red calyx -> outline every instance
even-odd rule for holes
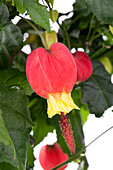
[[[81,82],[86,80],[91,76],[93,68],[92,69],[92,64],[87,54],[83,52],[77,51],[73,54],[74,58],[75,62],[76,62],[77,70],[77,78],[76,82]]]
[[[71,53],[67,47],[61,43],[57,43],[59,42],[52,44],[48,52],[45,48],[40,47],[37,49],[33,50],[30,54],[27,59],[26,68],[26,73],[28,81],[34,91],[39,95],[47,99],[48,97],[48,93],[52,93],[61,92],[64,90],[67,93],[69,93],[72,89],[76,81],[77,74],[77,70],[76,65],[74,61],[73,57]]]
[[[41,148],[39,155],[39,161],[41,165],[44,170],[50,170],[56,166],[62,163],[67,160],[68,160],[68,155],[64,153],[63,152],[59,144],[55,143],[53,144],[55,145],[46,145]],[[66,165],[62,167],[57,170],[63,170],[68,166]]]

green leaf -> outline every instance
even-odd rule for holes
[[[34,164],[35,158],[33,154],[34,151],[32,146],[30,146],[29,142],[27,145],[28,150],[27,148],[27,167],[28,167],[30,168],[29,169],[34,167]],[[27,168],[27,169],[28,169],[28,168]]]
[[[14,153],[14,158],[15,156],[15,150],[14,145],[11,139],[5,126],[5,125],[4,121],[2,117],[2,112],[0,108],[0,142],[7,146],[11,146]]]
[[[22,46],[23,41],[23,37],[21,33],[19,28],[10,22],[7,22],[9,15],[8,9],[7,6],[2,4],[1,6],[0,4],[0,69],[3,69],[9,67],[12,63],[14,58],[18,53],[20,50]]]
[[[54,130],[54,126],[49,125],[48,121],[47,112],[47,107],[46,100],[38,96],[34,98],[33,98],[30,103],[29,106],[31,114],[32,119],[35,125],[33,128],[33,136],[36,142],[35,145],[39,143],[43,140],[46,135],[47,137],[48,132],[52,132]]]
[[[49,31],[50,31],[49,17],[49,13],[46,8],[46,7],[40,4],[39,4],[37,0],[31,0],[33,1],[29,0],[24,0],[28,13],[33,21],[40,26],[44,28]]]
[[[81,116],[79,112],[80,111],[74,110],[73,109],[69,115],[70,120],[72,125],[73,130],[73,134],[75,139],[76,150],[75,153],[79,152],[84,146],[85,148],[84,135],[82,125],[82,121]],[[87,160],[85,156],[85,154],[79,159],[79,163],[80,162],[84,163],[82,165],[84,170],[87,170],[88,166]],[[80,164],[79,168],[79,170],[81,166]]]
[[[111,0],[106,0],[108,1],[104,0],[85,0],[86,3],[88,7],[96,16],[98,20],[102,21],[106,24],[109,24],[113,26],[113,13],[112,15],[113,11],[113,1]]]
[[[89,79],[89,80],[83,83],[81,83],[82,96],[82,100],[83,102],[88,104],[89,109],[90,113],[95,114],[95,116],[100,117],[102,116],[104,112],[107,108],[112,106],[113,104],[113,84],[111,82],[111,77],[105,70],[104,66],[99,62],[95,61],[94,63],[93,61],[93,70],[94,70],[92,75]]]
[[[25,72],[26,70],[26,60],[28,55],[21,51],[15,58],[13,62],[14,68],[16,68],[21,72]]]
[[[75,139],[76,149],[76,153],[82,149],[85,145],[84,140],[84,136],[82,126],[82,121],[81,116],[79,112],[80,111],[74,110],[69,114],[69,118],[70,118],[73,129],[73,131]]]
[[[75,7],[73,8],[77,11],[78,11],[82,10],[86,8],[85,2],[82,0],[76,0],[76,1],[73,6]]]
[[[81,107],[82,103],[81,102],[81,91],[80,87],[78,87],[73,90],[72,91],[71,95],[73,99],[75,104],[79,107]]]
[[[23,14],[26,10],[26,7],[24,3],[24,0],[14,0],[16,4],[17,11],[18,11]]]
[[[0,7],[0,26],[3,26],[7,21],[9,17],[9,12],[7,6],[3,4],[1,4]]]
[[[0,143],[0,162],[5,162],[9,163],[18,169],[24,170],[25,169],[25,165],[27,148],[27,144],[30,130],[29,128],[30,128],[32,124],[29,113],[28,106],[28,99],[25,95],[21,90],[8,87],[4,87],[3,85],[0,85],[0,108],[2,112],[2,116],[7,130],[10,137],[15,148],[16,154],[16,158],[14,159],[13,151],[11,146],[6,146],[2,143]]]
[[[12,166],[10,163],[3,162],[1,163],[0,164],[0,170],[17,170],[17,168]]]
[[[20,73],[18,70],[11,68],[7,70],[0,70],[0,84],[2,84],[6,87],[12,87],[13,85],[13,88],[16,87],[14,88],[18,87],[22,90],[28,95],[30,95],[34,92],[30,86],[27,80],[25,73]]]
[[[0,4],[3,4],[1,3],[6,4],[6,0],[0,0]]]
[[[87,117],[90,113],[89,112],[88,105],[87,104],[83,104],[85,105],[81,106],[80,111],[82,119],[82,123],[84,124],[86,122],[87,118]]]
[[[22,46],[23,41],[23,37],[18,27],[13,24],[9,22],[8,23],[1,27],[0,28],[0,69],[9,67],[12,63],[14,58],[19,52]]]

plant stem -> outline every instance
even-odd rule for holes
[[[80,150],[77,154],[72,156],[66,161],[52,169],[52,170],[56,170],[61,167],[72,161],[73,161],[79,158],[80,156],[81,158],[81,155],[86,149],[88,147],[98,139],[106,133],[113,128],[113,126],[112,126],[106,130],[97,137],[86,146]]]
[[[71,48],[70,39],[67,31],[66,28],[64,30],[66,37],[68,45],[69,50],[71,50]]]
[[[92,37],[90,41],[92,41],[102,35],[103,32],[103,34],[109,32],[109,29],[106,30],[101,33],[98,33],[98,34]]]
[[[87,42],[89,39],[89,38],[91,31],[93,21],[94,17],[94,15],[92,15],[92,16],[89,28],[88,34],[86,40]]]
[[[46,49],[48,48],[44,39],[39,30],[28,20],[19,15],[19,17],[20,17],[25,21],[33,28],[34,28],[40,37]]]
[[[98,21],[98,23],[96,25],[95,29],[94,29],[90,38],[90,42],[91,42],[98,28],[100,24],[100,21]]]
[[[87,8],[85,9],[78,15],[68,24],[68,26],[71,25],[77,21],[87,10]]]

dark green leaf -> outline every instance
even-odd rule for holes
[[[3,162],[1,163],[0,164],[0,170],[17,170],[17,168],[12,166],[10,163]]]
[[[74,110],[69,114],[73,130],[74,137],[75,139],[76,151],[75,151],[76,153],[80,151],[84,146],[85,148],[84,136],[82,126],[82,121],[81,116],[79,112],[80,111]],[[83,163],[81,164],[80,164],[79,168],[82,167],[83,167],[83,169],[84,170],[87,170],[88,166],[87,160],[84,154],[83,158],[82,156],[79,161]],[[82,169],[80,169],[78,170],[82,170]]]
[[[19,52],[22,46],[23,41],[23,37],[18,27],[9,22],[9,23],[6,24],[0,28],[0,68],[6,68],[12,64],[14,58]]]
[[[26,70],[26,60],[28,55],[21,51],[15,58],[15,60],[13,62],[14,68],[16,68],[21,72],[25,72]]]
[[[95,62],[97,61],[93,62],[93,70],[94,70],[92,75],[89,79],[89,80],[81,84],[82,96],[82,100],[83,102],[88,104],[89,109],[90,113],[92,113],[96,115],[98,117],[102,116],[104,112],[107,108],[112,106],[113,104],[113,84],[111,84],[111,76],[105,70],[104,66],[99,62]]]
[[[18,11],[23,14],[26,10],[26,7],[24,3],[24,0],[14,0],[16,4],[17,11]]]
[[[15,156],[15,150],[14,145],[11,139],[5,126],[4,120],[3,120],[2,116],[2,112],[0,109],[0,142],[7,146],[11,146],[14,153],[14,158]]]
[[[3,4],[1,4],[0,7],[0,27],[4,25],[7,21],[9,17],[9,14],[7,6]]]
[[[20,170],[20,169],[23,170],[25,169],[25,164],[27,148],[27,144],[29,135],[29,129],[32,124],[29,113],[28,106],[28,99],[25,95],[21,90],[7,87],[5,87],[2,85],[0,85],[0,108],[2,112],[2,117],[4,121],[5,126],[12,141],[12,142],[14,145],[16,153],[15,159],[14,160],[14,155],[11,146],[6,146],[2,143],[0,143],[0,162],[5,162],[9,163]]]
[[[28,95],[30,95],[34,92],[30,86],[27,80],[25,73],[20,73],[18,70],[10,68],[11,69],[5,70],[0,70],[0,84],[4,84],[5,87],[12,87],[12,86],[16,88],[17,87],[18,87],[22,90]]]
[[[106,24],[109,24],[113,26],[113,14],[112,16],[113,10],[113,0],[86,0],[84,1],[88,4],[87,5],[91,11],[95,14],[98,19],[98,20],[102,21]]]
[[[27,167],[31,168],[35,167],[34,166],[35,156],[34,158],[33,151],[34,153],[33,147],[29,145],[29,142],[27,145],[28,150],[27,151]],[[27,168],[27,169],[28,169],[29,168]]]
[[[84,136],[82,128],[82,121],[79,111],[75,110],[74,110],[69,114],[69,118],[70,118],[73,129],[75,139],[76,149],[76,153],[82,149],[85,145],[84,140]]]
[[[47,107],[46,100],[38,96],[36,97],[32,100],[31,101],[29,105],[30,110],[32,119],[35,125],[33,128],[33,136],[36,141],[36,144],[35,145],[41,142],[48,133],[48,132],[52,132],[54,129],[54,127],[48,124],[47,111]]]
[[[84,2],[85,1],[80,0],[76,0],[76,1],[73,6],[74,6],[74,9],[80,11],[78,10],[82,10],[86,8],[86,6]]]
[[[31,0],[33,1],[29,0],[24,0],[28,13],[33,21],[40,26],[48,30],[49,31],[50,31],[49,18],[49,13],[46,8],[46,7],[40,4],[39,4],[37,0]]]
[[[82,103],[81,105],[81,91],[80,87],[75,88],[72,92],[71,95],[73,99],[75,104],[79,107],[81,107]]]

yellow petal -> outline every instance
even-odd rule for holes
[[[64,90],[61,94],[57,93],[51,94],[49,94],[49,99],[47,100],[48,104],[48,109],[47,114],[48,112],[48,117],[50,118],[56,114],[61,114],[61,112],[65,112],[63,113],[65,114],[69,113],[72,109],[78,109],[79,111],[79,107],[76,105],[75,104],[72,98],[71,97],[71,93],[69,93],[67,94]]]

